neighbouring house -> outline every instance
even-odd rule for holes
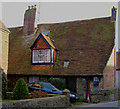
[[[10,32],[2,22],[0,20],[0,68],[4,70],[3,71],[7,74],[8,70],[8,57],[9,43],[9,34]]]
[[[115,18],[113,13],[112,17],[98,18],[88,20],[74,21],[64,23],[44,24],[39,24],[34,34],[32,33],[24,36],[24,26],[22,27],[10,28],[11,33],[10,36],[10,48],[9,55],[8,78],[8,83],[9,87],[13,87],[18,79],[22,77],[27,82],[38,81],[42,78],[58,77],[65,78],[68,89],[76,92],[79,97],[84,97],[89,90],[104,89],[107,87],[104,85],[105,81],[104,76],[106,65],[110,57],[115,44],[114,42],[115,38]],[[30,13],[29,16],[33,16]],[[31,11],[32,9],[26,10]],[[110,84],[113,86],[114,83]],[[110,76],[106,76],[106,78],[108,77]]]
[[[120,74],[120,48],[119,50],[116,54],[116,86],[119,90],[120,88],[120,78],[119,80]]]
[[[116,82],[117,84],[116,85],[119,90],[120,88],[120,78],[119,80],[120,74],[120,30],[119,32],[120,28],[120,14],[118,14],[118,34],[117,41],[118,45],[116,55]],[[118,2],[118,13],[120,13],[120,2]]]

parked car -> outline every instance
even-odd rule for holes
[[[47,93],[56,94],[62,95],[62,91],[58,89],[50,83],[46,82],[35,82],[31,83],[27,83],[27,85],[30,93],[31,92],[35,90],[39,91],[39,90],[47,92]],[[77,98],[76,93],[70,91],[70,102],[73,102],[77,100]]]

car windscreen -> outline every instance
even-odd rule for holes
[[[43,82],[42,87],[52,89],[56,88],[54,86],[48,83],[44,83]]]

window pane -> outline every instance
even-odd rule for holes
[[[46,60],[44,61],[50,62],[50,50],[46,49]]]
[[[33,50],[33,63],[35,63],[39,61],[39,55],[38,57],[39,51],[37,50]]]
[[[39,50],[39,55],[40,61],[43,61],[44,62],[45,50]]]
[[[93,80],[95,82],[99,82],[99,78],[98,77],[94,77]]]
[[[39,54],[42,55],[44,55],[44,50],[39,50]]]
[[[52,64],[54,60],[54,49],[52,49]]]
[[[93,85],[94,89],[98,89],[99,87],[99,77],[93,77]]]
[[[64,67],[68,67],[69,63],[69,61],[64,61]]]
[[[33,55],[32,60],[33,58],[33,63],[41,63],[50,62],[50,49],[43,49],[41,50],[33,50]]]

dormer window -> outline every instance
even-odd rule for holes
[[[48,64],[46,63],[51,64],[54,62],[54,53],[56,53],[56,50],[54,45],[50,38],[46,36],[42,33],[40,33],[40,34],[31,47],[32,53],[32,64]]]

